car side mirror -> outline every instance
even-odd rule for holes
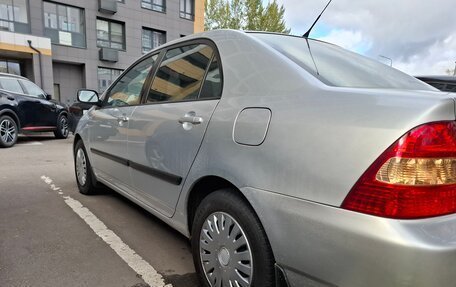
[[[84,103],[96,105],[100,105],[100,100],[97,92],[93,90],[88,90],[82,89],[78,91],[77,96],[77,100],[82,103]]]
[[[45,94],[45,99],[49,101],[52,100],[52,95],[48,94]]]

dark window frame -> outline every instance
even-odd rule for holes
[[[141,8],[161,13],[166,13],[167,9],[167,5],[166,0],[161,0],[163,1],[163,5],[154,4],[153,1],[154,0],[150,0],[150,3],[144,2],[144,0],[141,0]],[[163,9],[154,9],[154,7],[160,7]],[[143,6],[146,5],[151,5],[151,8]]]
[[[96,37],[97,47],[100,48],[107,48],[114,49],[120,51],[126,51],[126,26],[125,22],[118,21],[99,17],[97,17],[96,20],[98,23],[98,20],[107,22],[108,24],[108,34],[109,40],[104,40],[98,39],[98,31],[97,22],[96,25]],[[122,43],[112,41],[112,34],[111,23],[121,24],[122,28]],[[113,48],[111,47],[111,43],[123,44],[122,45],[122,49],[117,48]],[[107,42],[109,43],[109,47],[105,47],[98,44],[98,41]]]
[[[42,3],[42,9],[43,23],[44,35],[51,38],[51,44],[61,46],[78,48],[83,49],[87,49],[87,28],[86,13],[85,8],[53,1],[44,0]],[[62,6],[67,7],[78,9],[81,11],[81,21],[82,27],[81,32],[75,32],[63,30],[59,29],[59,11],[58,6]],[[78,34],[83,35],[84,42],[83,46],[72,45],[68,45],[57,42],[57,43],[52,41],[52,38],[46,35],[46,29],[51,30],[64,32],[73,34]],[[57,28],[46,27],[46,19],[44,14],[45,12],[44,7],[45,3],[53,4],[56,5]]]
[[[22,34],[30,34],[31,29],[31,25],[30,6],[30,0],[25,0],[26,7],[27,21],[26,23],[16,21],[15,19],[14,8],[13,11],[13,20],[0,19],[1,22],[5,22],[12,23],[14,31],[6,30],[3,29],[1,30],[0,31],[5,31]],[[28,27],[28,31],[25,33],[16,31],[16,27],[15,25],[16,23],[29,26]],[[14,7],[14,1],[16,0],[11,0]]]
[[[187,1],[185,0],[180,0],[179,3],[179,12],[180,18],[185,19],[190,21],[194,21],[195,19],[195,0],[190,0],[191,2],[191,13],[187,12]],[[182,7],[182,2],[184,5],[184,7]]]
[[[143,26],[142,28],[141,35],[141,50],[143,54],[149,53],[149,52],[166,43],[167,41],[167,32],[162,30],[146,27]],[[152,33],[153,36],[153,32],[155,32],[162,33],[164,36],[164,43],[156,47],[152,47],[152,48],[148,51],[144,51],[143,40],[144,31],[147,31]],[[152,41],[152,46],[153,46],[153,39],[151,39]]]

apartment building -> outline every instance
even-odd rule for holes
[[[22,75],[32,80],[53,96],[54,99],[71,105],[76,99],[76,91],[81,88],[88,88],[103,92],[116,77],[135,60],[152,49],[168,41],[203,30],[204,0],[61,0],[57,1],[37,0],[0,0],[0,72],[5,72]]]

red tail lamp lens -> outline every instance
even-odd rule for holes
[[[342,208],[363,213],[384,217],[399,219],[412,219],[438,216],[452,213],[456,213],[456,121],[446,121],[426,124],[413,129],[398,140],[377,159],[362,176],[352,189],[342,204]]]

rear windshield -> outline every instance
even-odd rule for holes
[[[265,43],[284,55],[327,85],[339,87],[370,88],[402,89],[413,90],[428,90],[435,91],[434,88],[420,81],[415,78],[381,63],[352,52],[346,50],[334,45],[314,40],[306,41],[305,38],[273,34],[251,33],[251,35]]]

